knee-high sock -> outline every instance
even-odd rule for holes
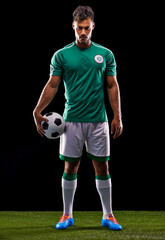
[[[103,212],[104,217],[106,215],[113,214],[112,211],[112,187],[110,175],[109,174],[106,176],[97,176],[96,174],[96,187],[98,192],[100,196]]]
[[[63,214],[69,213],[67,214],[72,215],[73,207],[73,205],[74,197],[77,185],[77,174],[71,175],[69,175],[64,172],[62,179],[62,189],[63,205]]]

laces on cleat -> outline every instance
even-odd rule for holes
[[[119,224],[116,219],[115,217],[111,217],[107,219],[111,221],[115,224]]]
[[[63,223],[64,222],[69,218],[69,214],[66,213],[66,214],[61,217],[59,221],[59,223]]]

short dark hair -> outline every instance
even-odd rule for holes
[[[94,13],[91,7],[89,6],[78,6],[73,13],[73,21],[83,21],[87,19],[87,18],[91,18],[93,22],[94,20]]]

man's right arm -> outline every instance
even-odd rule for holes
[[[44,133],[45,133],[41,126],[41,122],[44,121],[48,121],[48,119],[44,118],[41,114],[41,113],[49,104],[52,100],[56,94],[57,93],[61,78],[60,76],[51,76],[48,81],[43,90],[36,106],[33,112],[33,115],[37,130],[42,137]]]

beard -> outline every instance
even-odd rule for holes
[[[80,36],[78,40],[79,44],[84,45],[88,45],[91,40],[91,35],[87,37],[85,36]]]
[[[79,38],[78,42],[81,44],[86,45],[88,44],[90,39],[84,38]]]

